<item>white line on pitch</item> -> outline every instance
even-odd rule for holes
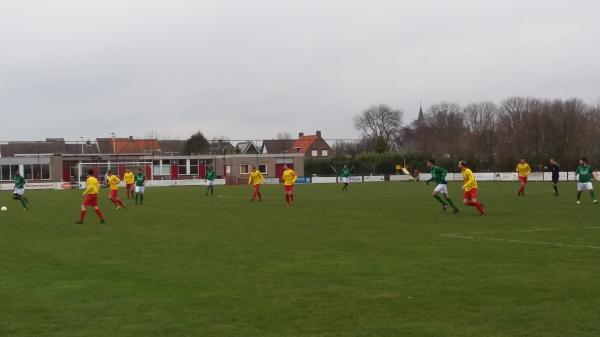
[[[600,247],[598,246],[585,245],[567,244],[556,243],[540,241],[533,241],[521,240],[507,239],[484,237],[480,237],[469,235],[463,235],[455,233],[454,234],[442,234],[442,236],[450,238],[455,238],[477,240],[496,241],[514,243],[536,245],[552,246],[559,247],[581,248],[594,249],[600,249]]]

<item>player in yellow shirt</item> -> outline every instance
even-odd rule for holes
[[[100,186],[99,182],[94,176],[94,172],[91,168],[88,171],[88,177],[86,183],[86,189],[83,193],[84,200],[81,205],[80,218],[76,223],[83,224],[84,219],[86,215],[88,206],[93,207],[94,211],[100,219],[100,223],[105,223],[104,217],[98,206],[98,198],[97,198]]]
[[[520,187],[518,191],[518,196],[525,196],[525,189],[527,182],[528,175],[531,173],[531,168],[524,158],[522,158],[519,164],[517,164],[516,168],[516,172],[518,172],[518,179]]]
[[[111,170],[108,170],[107,175],[108,173],[108,182],[110,190],[109,199],[111,201],[115,204],[116,208],[116,209],[120,209],[121,207],[126,208],[125,205],[120,199],[118,195],[120,180],[118,176],[113,174]]]
[[[483,203],[481,203],[477,200],[478,190],[478,186],[477,182],[473,173],[467,166],[466,161],[461,160],[458,165],[463,177],[463,185],[464,195],[463,204],[469,206],[475,207],[479,211],[480,215],[485,215],[485,211],[483,207]]]
[[[294,170],[285,165],[284,167],[284,171],[282,177],[282,179],[284,183],[285,192],[286,206],[290,207],[293,201],[294,201],[294,197],[293,193],[294,185],[297,179],[297,176]]]
[[[251,200],[251,202],[255,201],[255,200],[258,195],[259,200],[262,201],[262,196],[260,192],[260,187],[263,182],[264,182],[264,178],[260,171],[255,167],[257,166],[253,166],[249,176],[248,184],[252,185],[253,187],[253,194]]]
[[[134,184],[135,176],[131,169],[127,169],[123,177],[123,181],[124,181],[126,185],[126,189],[127,199],[133,199],[134,197]]]

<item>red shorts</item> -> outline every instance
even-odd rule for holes
[[[518,179],[519,181],[524,183],[525,185],[527,182],[527,178],[529,177],[519,176]]]
[[[95,207],[98,205],[98,201],[97,194],[87,194],[85,197],[83,204],[83,206],[88,206]]]
[[[133,189],[133,183],[130,183],[126,184],[126,189],[129,190]]]
[[[465,191],[464,194],[464,199],[470,200],[477,199],[477,195],[478,193],[477,188],[473,188],[468,191]]]
[[[284,188],[285,188],[285,192],[289,193],[293,192],[294,185],[285,185]]]
[[[110,193],[110,198],[113,199],[118,198],[118,190],[111,190]]]

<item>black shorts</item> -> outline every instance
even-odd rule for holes
[[[552,182],[553,184],[557,184],[559,181],[559,179],[557,178],[552,178]]]

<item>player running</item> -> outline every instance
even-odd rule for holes
[[[285,196],[286,202],[286,207],[290,207],[294,200],[294,195],[293,193],[294,185],[297,179],[297,176],[294,170],[285,165],[284,170],[282,177],[283,182],[284,181]]]
[[[138,172],[135,176],[135,203],[137,206],[138,202],[138,198],[139,200],[139,204],[142,205],[143,204],[145,188],[145,176],[141,168],[140,169],[139,167]]]
[[[113,174],[111,170],[108,170],[107,173],[109,178],[108,179],[109,188],[110,188],[109,200],[115,204],[117,210],[119,210],[122,206],[125,210],[126,208],[125,204],[121,201],[121,200],[118,195],[119,189],[119,185],[121,181],[117,175]]]
[[[555,192],[555,196],[559,196],[558,185],[557,187],[559,179],[560,172],[560,168],[559,164],[554,160],[556,159],[551,158],[549,162],[550,162],[547,168],[551,171],[552,177],[553,188]]]
[[[123,179],[126,185],[126,189],[127,199],[133,199],[134,195],[134,186],[135,176],[131,169],[127,169],[123,177]]]
[[[263,202],[262,196],[260,192],[260,187],[263,182],[264,182],[264,178],[260,171],[255,167],[257,166],[253,166],[249,176],[248,184],[252,185],[253,189],[253,194],[251,200],[253,203],[258,195],[259,200]]]
[[[340,172],[340,176],[344,186],[343,185],[342,191],[347,191],[349,186],[350,181],[351,171],[347,166],[348,165],[344,165]]]
[[[214,180],[216,177],[216,173],[214,169],[210,166],[207,169],[205,176],[206,182],[206,196],[209,196],[209,191],[211,196],[213,195],[214,191]]]
[[[452,201],[449,197],[447,185],[445,178],[447,174],[447,170],[439,166],[436,166],[434,159],[429,159],[425,165],[430,169],[432,175],[430,179],[425,182],[428,186],[430,182],[435,181],[437,185],[436,186],[432,194],[435,199],[443,205],[443,210],[446,211],[449,205],[453,210],[453,214],[460,212],[455,206]]]
[[[466,161],[461,160],[458,165],[463,177],[464,184],[463,185],[464,195],[463,204],[469,206],[475,207],[478,211],[481,216],[485,215],[484,205],[477,200],[478,189],[478,185],[474,175],[472,171],[467,167]]]
[[[88,171],[88,176],[86,184],[86,189],[83,193],[84,200],[81,206],[80,217],[79,221],[74,222],[78,224],[83,224],[87,212],[86,207],[93,207],[94,211],[100,219],[100,223],[105,223],[104,217],[98,206],[98,194],[100,186],[99,181],[93,176],[94,172],[91,168]]]
[[[576,175],[578,175],[578,183],[577,190],[578,188],[577,199],[577,204],[580,205],[580,199],[581,195],[584,190],[589,191],[592,198],[594,204],[598,203],[595,192],[593,190],[592,179],[597,179],[597,177],[590,166],[587,162],[587,159],[582,157],[579,162],[579,165],[576,169]]]
[[[518,196],[525,196],[525,189],[527,182],[528,176],[531,172],[531,168],[529,164],[527,163],[525,158],[521,158],[520,162],[516,167],[516,172],[518,172],[518,179],[520,187],[518,191]]]
[[[14,176],[14,182],[13,199],[15,200],[19,200],[23,208],[23,210],[27,210],[29,202],[28,198],[24,196],[26,181],[23,176],[20,175],[19,171],[17,171]]]

